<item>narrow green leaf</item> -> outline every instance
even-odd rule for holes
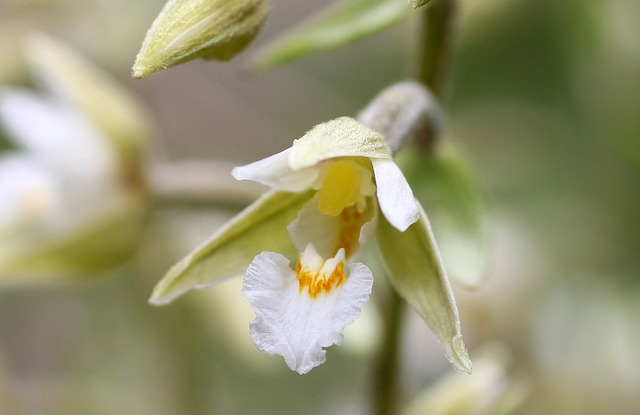
[[[412,10],[403,2],[396,0],[347,0],[331,6],[319,15],[315,16],[283,34],[265,47],[256,57],[253,64],[256,68],[264,70],[275,67],[298,58],[324,51],[336,49],[349,44],[387,28],[409,16]]]
[[[156,305],[168,304],[176,298],[189,290],[204,287],[224,278],[241,274],[257,254],[263,251],[273,251],[289,257],[295,256],[297,252],[288,235],[287,227],[295,218],[302,207],[312,196],[313,192],[295,193],[272,191],[263,196],[236,216],[227,224],[170,269],[161,281],[155,287],[150,302]]]
[[[391,281],[396,290],[416,311],[425,321],[442,345],[449,360],[455,367],[468,373],[472,372],[471,363],[462,339],[460,324],[456,303],[426,215],[420,206],[420,219],[403,232],[397,230],[380,214],[376,241]]]
[[[449,275],[452,280],[469,288],[477,287],[485,280],[490,255],[491,229],[486,197],[478,179],[473,174],[466,161],[451,145],[439,149],[435,154],[423,155],[413,152],[404,155],[400,161],[415,196],[429,213],[439,248]]]

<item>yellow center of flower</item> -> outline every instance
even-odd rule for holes
[[[327,172],[322,186],[318,192],[318,206],[320,213],[330,216],[336,216],[340,214],[345,207],[352,206],[357,202],[360,195],[361,178],[353,162],[348,160],[339,160],[332,162]]]
[[[301,260],[298,260],[296,264],[296,275],[299,282],[299,295],[306,289],[311,298],[315,299],[322,293],[329,294],[333,288],[339,287],[347,279],[347,275],[344,272],[344,264],[342,261],[338,262],[335,268],[329,273],[324,272],[322,269],[314,271],[309,267],[305,267],[301,264]]]

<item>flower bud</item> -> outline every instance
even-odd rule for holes
[[[156,19],[147,33],[132,69],[133,78],[140,78],[154,72],[198,58],[217,60],[228,60],[240,52],[256,37],[270,10],[271,0],[169,0]]]
[[[474,373],[470,376],[464,373],[457,372],[444,376],[419,395],[401,414],[405,415],[505,415],[515,413],[529,394],[529,385],[525,379],[514,379],[509,372],[511,357],[508,349],[503,344],[491,344],[483,347],[478,352],[475,358]]]

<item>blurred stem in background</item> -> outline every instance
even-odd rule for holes
[[[419,27],[416,76],[418,80],[426,85],[437,98],[442,100],[446,95],[447,79],[450,73],[452,56],[454,51],[455,33],[457,25],[457,14],[458,6],[456,0],[433,0],[423,11],[420,17],[422,21]]]
[[[401,367],[401,359],[399,354],[401,334],[403,327],[403,318],[405,314],[405,304],[396,291],[392,289],[388,289],[386,294],[382,329],[383,327],[383,336],[377,363],[373,392],[374,414],[379,415],[389,415],[397,413],[397,403],[401,395],[399,382],[400,374],[398,369]]]
[[[447,82],[452,65],[452,60],[456,35],[458,6],[457,0],[433,0],[421,13],[418,28],[418,47],[416,53],[416,60],[415,75],[416,79],[425,85],[437,100],[442,101],[446,98],[447,88]],[[435,141],[440,130],[437,126],[427,126],[425,133],[416,137],[418,151],[428,152]]]
[[[443,100],[446,94],[447,82],[452,65],[451,63],[454,47],[458,5],[456,0],[434,0],[421,10],[418,38],[417,62],[414,76],[420,82],[439,100]],[[405,304],[394,290],[388,290],[383,312],[384,316],[382,342],[378,357],[373,391],[374,415],[389,415],[398,413],[401,387],[399,383],[402,377],[399,372],[401,357],[399,353],[403,319],[405,315]],[[438,126],[428,125],[424,132],[415,136],[417,145],[412,150],[426,152],[433,151],[433,145],[439,130]]]

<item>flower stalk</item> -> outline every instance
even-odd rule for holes
[[[420,17],[416,77],[418,81],[426,87],[426,95],[421,99],[414,93],[414,101],[422,99],[424,111],[420,116],[414,114],[410,129],[405,129],[403,134],[393,134],[394,129],[389,126],[383,132],[389,141],[390,146],[395,154],[410,137],[417,143],[417,150],[427,153],[433,151],[433,144],[443,129],[443,113],[438,103],[446,96],[448,79],[454,47],[457,12],[457,0],[437,0],[424,7]],[[403,319],[406,306],[397,293],[393,290],[389,290],[387,307],[383,326],[382,343],[379,353],[372,391],[374,406],[372,413],[378,415],[388,415],[397,413],[400,396],[401,363],[400,346]],[[360,114],[359,119],[368,125],[367,120],[376,118],[368,115],[367,111],[371,112],[372,104]]]
[[[374,383],[372,390],[375,415],[391,415],[397,413],[398,403],[400,396],[400,370],[401,365],[400,358],[400,340],[403,327],[403,321],[406,309],[402,299],[394,290],[389,289],[386,294],[387,298],[384,305],[383,336],[375,370]]]

